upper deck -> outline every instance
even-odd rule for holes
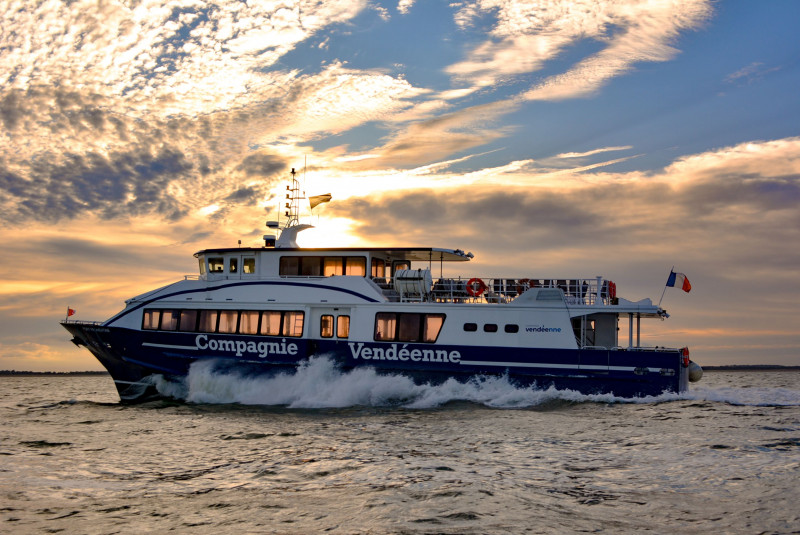
[[[645,317],[661,317],[665,312],[648,300],[633,302],[617,297],[615,284],[600,277],[548,277],[444,276],[443,262],[468,262],[474,255],[457,249],[402,247],[378,248],[266,248],[227,248],[202,250],[195,254],[199,264],[200,279],[210,282],[229,280],[252,280],[280,278],[327,280],[330,285],[338,286],[346,281],[330,277],[356,277],[365,279],[366,285],[373,289],[377,299],[389,302],[515,304],[529,306],[546,306],[560,303],[572,307],[613,307],[617,313],[635,313]],[[439,278],[432,277],[434,271],[439,271]]]

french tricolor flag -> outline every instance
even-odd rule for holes
[[[682,273],[677,273],[671,270],[668,280],[666,284],[667,287],[678,287],[687,293],[691,291],[691,286],[690,282],[686,276]]]

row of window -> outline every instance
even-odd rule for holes
[[[225,269],[225,257],[208,257],[208,269],[210,273],[224,273]],[[255,274],[255,257],[246,257],[242,259],[241,272],[247,274]],[[239,257],[229,257],[228,272],[234,274],[239,272]],[[203,275],[206,273],[206,266],[204,258],[200,257],[199,262],[200,274]]]
[[[324,276],[343,275],[366,276],[366,257],[316,256],[284,256],[280,258],[279,271],[280,276]]]
[[[148,309],[143,312],[142,330],[197,332],[295,337],[302,337],[304,321],[304,311],[207,310],[187,309]],[[445,318],[444,314],[382,312],[375,315],[374,341],[386,341],[435,343],[442,328]],[[350,316],[325,314],[320,317],[320,337],[327,338],[348,338],[350,329]],[[464,330],[477,330],[477,324],[465,324]],[[513,326],[506,325],[506,332],[517,332],[508,330]]]
[[[259,335],[297,337],[302,336],[304,319],[304,311],[257,311],[174,309],[149,309],[144,311],[142,329],[147,330],[177,331]]]
[[[483,325],[483,332],[493,333],[498,331],[498,326],[499,325],[495,324],[488,323]],[[462,329],[466,332],[475,332],[479,329],[477,323],[465,323]],[[507,333],[519,333],[519,326],[515,324],[506,324],[504,327],[504,331]]]
[[[343,275],[366,276],[366,257],[354,256],[285,256],[280,258],[279,269],[279,274],[283,276],[324,276]],[[235,273],[254,274],[256,270],[255,257],[246,257],[242,258],[234,257],[227,258],[227,271],[225,257],[209,257],[207,259],[200,257],[199,262],[201,276],[206,273],[206,264],[209,273]],[[393,270],[404,269],[409,269],[410,265],[407,261],[396,261],[390,265],[382,259],[375,258],[371,260],[371,277],[384,278],[391,267]]]

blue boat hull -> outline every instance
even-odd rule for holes
[[[506,347],[481,347],[301,339],[131,330],[87,323],[63,322],[63,326],[73,335],[73,343],[87,347],[111,374],[123,402],[140,402],[166,396],[156,390],[152,377],[158,375],[169,381],[181,383],[188,374],[192,363],[213,358],[221,371],[233,369],[255,373],[271,374],[293,370],[303,361],[314,355],[324,355],[334,360],[343,372],[359,367],[372,367],[379,373],[406,375],[419,383],[437,384],[453,378],[463,383],[477,376],[507,375],[511,382],[521,387],[569,389],[586,394],[610,394],[627,398],[659,395],[665,392],[682,392],[688,388],[688,370],[683,364],[679,350],[656,351],[587,349],[577,350]]]

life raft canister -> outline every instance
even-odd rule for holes
[[[477,297],[483,294],[487,287],[483,280],[479,278],[473,278],[468,281],[466,286],[466,290],[469,295],[473,297]]]
[[[530,279],[524,278],[518,281],[516,288],[517,294],[519,295],[523,293],[533,286]]]
[[[684,368],[688,368],[690,363],[690,355],[688,347],[682,347],[681,352],[682,364]]]

